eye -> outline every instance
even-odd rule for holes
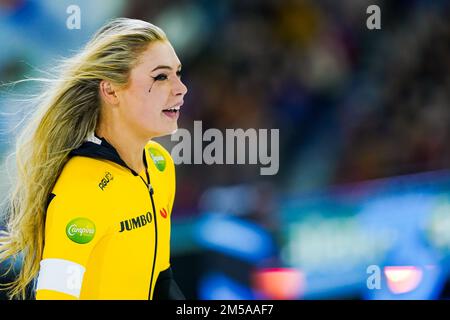
[[[176,74],[180,79],[182,74],[181,70],[178,70],[176,73]]]
[[[161,75],[156,75],[158,76],[152,78],[156,81],[162,81],[167,80],[167,75],[165,74],[159,74]]]

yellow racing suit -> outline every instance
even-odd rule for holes
[[[125,164],[115,149],[107,140],[92,133],[81,146],[70,153],[70,157],[59,176],[49,198],[46,216],[45,231],[45,244],[36,287],[36,299],[185,299],[174,279],[170,265],[170,245],[171,215],[175,191],[175,172],[173,160],[168,152],[158,143],[151,141],[143,149],[143,157],[146,169],[139,173],[135,172]]]

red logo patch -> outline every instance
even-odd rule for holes
[[[164,208],[160,210],[160,213],[163,218],[167,218],[167,212]]]

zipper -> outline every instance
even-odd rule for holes
[[[158,235],[157,232],[157,219],[156,210],[153,197],[154,191],[153,187],[151,186],[150,179],[148,171],[148,169],[146,166],[146,174],[148,182],[148,186],[147,184],[141,176],[140,177],[148,189],[153,211],[155,230],[155,244],[153,262],[151,276],[149,290],[148,296],[148,300],[150,300],[151,296],[154,273],[154,271],[156,262],[157,250]]]

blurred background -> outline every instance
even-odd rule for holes
[[[449,1],[401,0],[395,1],[333,0],[219,0],[126,1],[122,0],[0,0],[0,80],[4,83],[41,75],[55,64],[55,59],[74,54],[107,19],[121,16],[146,20],[164,28],[183,63],[183,80],[189,89],[179,122],[180,127],[192,130],[194,120],[203,120],[203,128],[280,129],[280,166],[277,176],[259,175],[260,165],[177,165],[177,191],[172,218],[171,263],[178,283],[188,299],[448,299],[450,294],[450,147],[450,18]],[[0,159],[3,163],[14,146],[14,130],[26,112],[15,99],[32,88],[23,84],[0,94]],[[377,4],[381,10],[381,30],[369,30],[366,25],[368,5]],[[66,28],[67,7],[78,4],[81,14],[81,29]],[[174,145],[169,136],[158,140],[170,150]],[[6,188],[5,179],[0,179],[0,190]]]

